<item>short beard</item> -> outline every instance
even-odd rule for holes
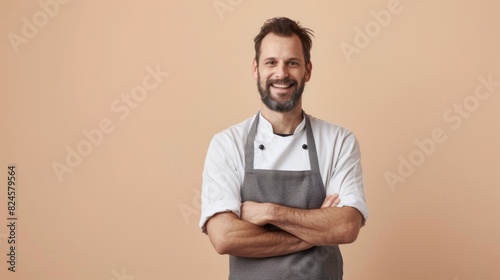
[[[305,76],[301,80],[299,84],[294,80],[288,78],[282,79],[268,80],[266,83],[266,87],[262,89],[261,83],[260,74],[258,74],[257,85],[258,90],[260,94],[262,102],[271,110],[279,112],[290,112],[298,105],[305,87]],[[296,87],[290,99],[283,102],[277,100],[272,97],[270,91],[271,84],[280,82],[289,83]]]

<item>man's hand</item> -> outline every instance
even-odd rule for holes
[[[336,193],[332,194],[328,194],[325,199],[321,207],[322,208],[332,207],[336,207],[340,202],[340,199],[338,194]]]
[[[356,240],[358,234],[362,224],[362,215],[356,208],[350,207],[337,207],[340,201],[337,193],[326,197],[320,209],[305,209],[289,207],[282,205],[271,203],[260,203],[249,201],[242,203],[240,220],[259,226],[271,224],[313,246],[329,246],[352,243]]]
[[[242,203],[241,210],[241,220],[254,224],[258,226],[262,226],[268,223],[267,221],[268,217],[267,215],[269,207],[271,206],[271,203],[261,203],[250,201],[246,201]]]
[[[241,210],[241,219],[256,225],[261,226],[268,224],[269,218],[269,211],[272,203],[260,203],[251,201],[247,201],[242,203]],[[340,202],[339,194],[335,194],[327,195],[321,207],[322,208],[332,207],[336,207]]]

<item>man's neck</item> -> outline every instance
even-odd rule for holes
[[[293,134],[297,126],[301,123],[303,119],[302,110],[300,104],[290,112],[278,112],[268,109],[263,103],[261,113],[264,118],[270,122],[273,128],[273,133],[278,134]]]

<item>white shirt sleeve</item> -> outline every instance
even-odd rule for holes
[[[336,155],[337,159],[334,166],[332,176],[326,187],[326,190],[328,194],[338,193],[341,201],[338,207],[348,206],[353,207],[360,211],[363,216],[363,226],[368,216],[368,211],[365,199],[362,170],[361,166],[360,151],[358,143],[354,135],[349,131],[341,144],[339,152]]]
[[[242,180],[240,166],[237,162],[235,155],[239,154],[234,144],[227,135],[220,133],[213,138],[208,149],[204,167],[202,185],[202,205],[200,221],[199,225],[202,231],[206,233],[206,222],[214,215],[218,213],[231,211],[240,217],[241,200],[240,189]]]

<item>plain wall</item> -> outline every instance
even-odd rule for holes
[[[303,105],[307,113],[351,129],[360,141],[366,193],[370,216],[356,243],[342,246],[346,280],[424,279],[429,280],[500,279],[500,225],[498,221],[500,188],[500,132],[497,126],[500,118],[500,1],[428,1],[424,0],[328,1],[247,1],[243,0],[143,1],[1,1],[0,6],[0,49],[2,56],[0,72],[0,279],[141,279],[228,279],[228,257],[218,255],[199,228],[201,174],[207,147],[214,134],[255,114],[261,105],[252,74],[253,39],[266,19],[277,16],[289,16],[315,31],[312,54],[313,72],[305,91]],[[8,271],[7,168],[11,164],[16,164],[16,273]],[[151,71],[163,72],[154,80]]]

